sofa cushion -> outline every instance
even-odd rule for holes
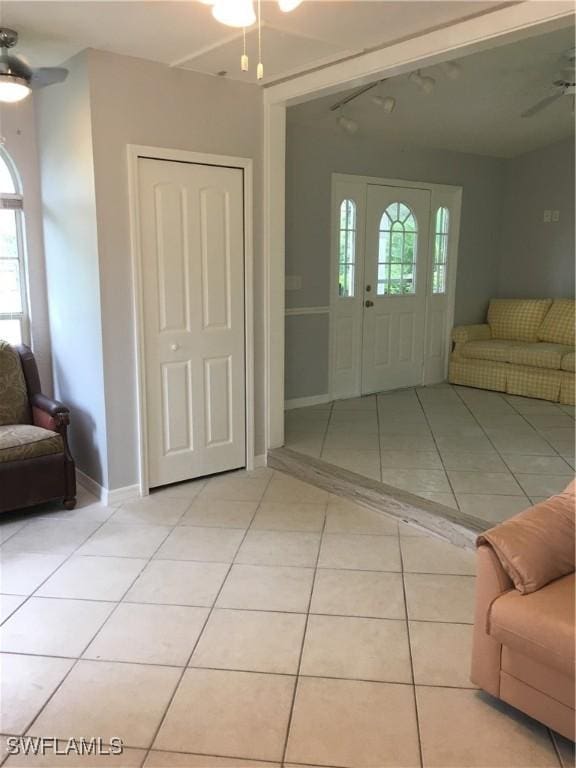
[[[575,502],[575,480],[563,492],[535,505],[480,535],[477,542],[492,547],[504,570],[511,579],[519,593],[528,594],[537,591],[552,581],[573,572],[575,568],[576,517]]]
[[[576,356],[575,352],[569,352],[563,356],[561,363],[561,369],[565,371],[574,372],[576,371]]]
[[[30,423],[30,414],[26,384],[18,352],[6,342],[0,340],[0,425]]]
[[[515,651],[569,675],[574,676],[575,588],[575,577],[573,573],[550,583],[541,589],[529,595],[523,595],[513,589],[493,602],[488,617],[488,632],[494,639]]]
[[[511,348],[508,359],[508,362],[519,365],[523,365],[541,368],[553,369],[557,370],[561,368],[563,357],[571,351],[571,347],[559,344],[540,342],[533,343],[518,343]]]
[[[38,457],[63,452],[64,447],[61,435],[55,432],[27,424],[10,425],[0,426],[0,463]]]
[[[503,339],[513,341],[519,341],[534,342],[538,341],[538,331],[552,303],[552,299],[494,299],[490,301],[487,320],[490,326],[493,339]]]
[[[555,299],[538,330],[538,339],[542,341],[575,346],[575,301],[572,299]]]
[[[466,358],[492,361],[497,362],[508,362],[511,352],[515,346],[513,342],[500,339],[493,340],[477,341],[470,341],[462,345],[459,351],[461,356]]]

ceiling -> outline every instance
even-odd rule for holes
[[[256,36],[254,30],[248,34],[248,50],[251,60],[251,72],[242,74],[239,65],[242,42],[241,32],[218,23],[211,16],[210,8],[195,0],[124,0],[120,2],[113,0],[3,0],[2,5],[2,24],[16,29],[20,34],[19,52],[28,57],[34,66],[57,65],[87,47],[143,58],[210,74],[224,73],[231,78],[254,83],[257,58]],[[447,25],[472,15],[491,11],[507,3],[496,0],[385,0],[305,0],[301,6],[289,14],[281,13],[273,0],[264,0],[262,4],[264,25],[263,36],[264,84],[437,27]]]
[[[560,72],[560,55],[574,46],[574,26],[559,31],[475,54],[459,60],[460,75],[457,80],[449,80],[440,66],[425,69],[421,74],[432,76],[436,81],[434,91],[428,95],[422,93],[404,76],[393,78],[382,84],[377,91],[383,96],[394,96],[397,108],[389,115],[371,101],[372,92],[364,94],[345,108],[345,114],[359,123],[358,132],[348,137],[352,143],[368,136],[392,143],[407,144],[508,158],[545,146],[574,134],[574,116],[572,112],[572,97],[563,97],[530,119],[521,118],[521,113],[539,101],[555,92],[552,83]],[[322,126],[327,133],[343,133],[336,123],[336,114],[329,108],[352,91],[294,106],[288,110],[288,122],[303,125]]]

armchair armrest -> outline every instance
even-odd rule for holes
[[[491,337],[491,330],[489,324],[474,324],[470,325],[455,326],[452,332],[452,340],[456,343],[465,343],[472,341],[489,340]]]
[[[514,586],[491,547],[486,545],[479,545],[477,551],[477,572],[475,598],[475,609],[471,666],[471,678],[472,682],[494,696],[499,696],[501,646],[499,642],[489,635],[488,622],[491,606],[502,595],[512,590]]]
[[[37,426],[59,432],[65,437],[66,428],[70,422],[70,411],[65,405],[40,393],[35,393],[30,398],[30,404],[32,408],[33,419],[33,423]]]
[[[571,483],[565,491],[533,506],[482,534],[478,539],[478,544],[490,547],[517,590],[522,594],[528,594],[540,589],[550,582],[573,572],[575,568],[576,516],[574,490],[575,484]]]

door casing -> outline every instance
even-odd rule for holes
[[[143,286],[142,281],[142,256],[140,238],[139,185],[138,158],[144,158],[240,169],[243,173],[244,213],[244,283],[245,375],[246,465],[247,470],[254,469],[254,376],[253,279],[253,164],[251,159],[209,154],[166,148],[128,144],[127,148],[130,227],[130,243],[133,279],[133,314],[135,330],[135,343],[137,390],[137,429],[139,485],[140,495],[145,497],[149,492],[148,461],[148,435],[146,411],[146,381]]]
[[[446,316],[444,346],[444,364],[441,372],[433,370],[424,357],[421,384],[433,383],[446,376],[451,342],[451,330],[453,325],[462,193],[462,187],[414,181],[347,174],[332,173],[331,206],[330,290],[329,361],[329,392],[331,398],[361,396],[362,358],[362,322],[355,322],[356,351],[349,389],[345,395],[335,389],[335,326],[339,313],[336,285],[337,273],[335,259],[337,248],[336,236],[337,230],[337,204],[342,195],[342,189],[349,190],[362,211],[358,240],[357,263],[358,267],[357,286],[363,302],[365,234],[366,197],[368,185],[428,190],[431,196],[431,211],[428,238],[429,248],[433,248],[434,224],[434,212],[441,205],[449,206],[451,212],[448,250],[451,257],[448,266],[446,300],[448,305]],[[428,326],[434,298],[429,290],[427,275],[426,312],[425,320],[426,342],[428,337]]]

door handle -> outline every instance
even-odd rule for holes
[[[176,343],[172,343],[170,347],[172,351],[177,351],[180,347],[180,345]]]
[[[366,308],[370,308],[374,306],[374,302],[370,300],[366,300],[365,302],[365,306]]]

